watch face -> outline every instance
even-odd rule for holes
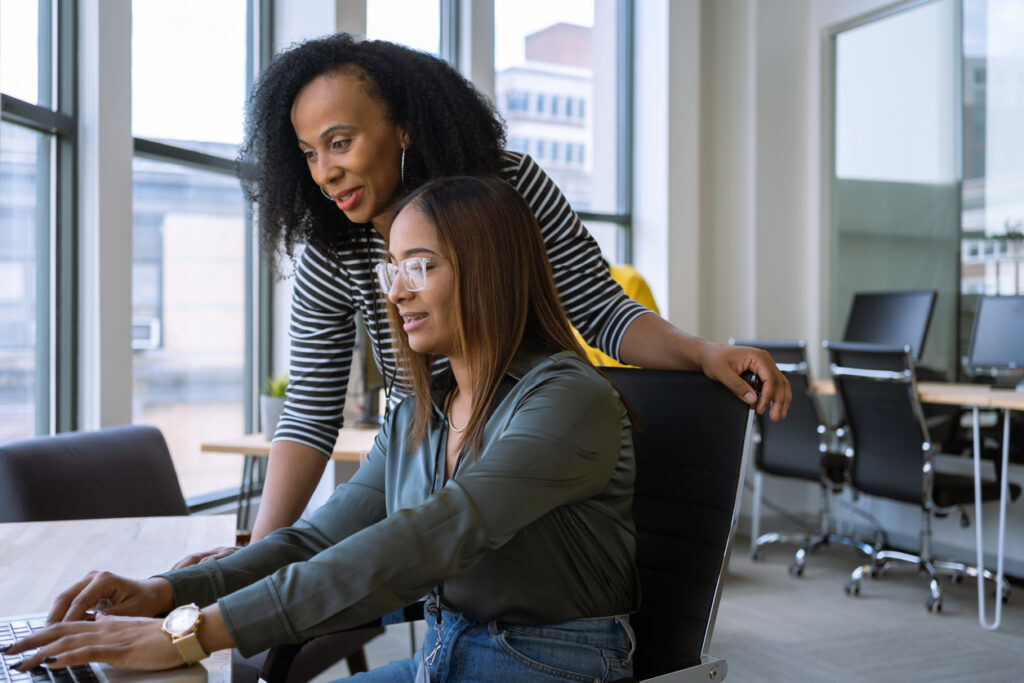
[[[194,626],[199,615],[199,608],[195,605],[185,605],[177,608],[168,614],[165,620],[164,625],[165,630],[172,635],[179,636],[188,633]]]

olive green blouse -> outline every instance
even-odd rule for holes
[[[162,575],[172,583],[176,604],[218,602],[238,649],[247,656],[273,645],[300,640],[365,623],[411,603],[440,586],[445,605],[480,622],[539,624],[627,613],[639,606],[639,583],[635,566],[635,532],[631,512],[635,470],[629,417],[614,387],[576,354],[536,355],[520,350],[500,386],[495,409],[486,424],[480,457],[461,459],[449,481],[444,482],[446,427],[442,406],[454,379],[449,374],[436,379],[432,399],[434,414],[425,442],[412,451],[406,449],[406,430],[412,420],[415,399],[410,396],[389,415],[363,465],[307,520],[277,531],[233,555]]]

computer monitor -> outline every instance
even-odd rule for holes
[[[897,346],[910,345],[914,361],[919,360],[924,347],[937,294],[935,290],[861,292],[855,293],[842,341],[891,345]]]
[[[974,371],[983,370],[1002,376],[1006,380],[1002,384],[1015,384],[1024,378],[1024,296],[981,296],[978,301],[968,356],[968,364]]]

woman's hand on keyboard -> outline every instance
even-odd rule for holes
[[[206,560],[215,559],[221,559],[232,554],[240,549],[238,546],[220,546],[212,549],[191,554],[176,563],[171,570],[176,570],[196,564]]]
[[[52,668],[59,668],[92,662],[104,662],[118,667],[145,670],[161,670],[179,666],[184,663],[182,655],[162,628],[162,620],[150,618],[99,616],[95,622],[82,621],[58,623],[37,632],[12,645],[7,654],[16,654],[34,651],[23,659],[17,670],[25,672],[44,664]]]
[[[47,624],[84,620],[90,610],[113,615],[151,617],[169,611],[173,606],[173,591],[169,582],[165,579],[158,577],[142,580],[134,580],[103,571],[93,571],[57,596],[47,618]]]

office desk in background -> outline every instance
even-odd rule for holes
[[[265,458],[269,456],[271,442],[266,440],[260,432],[232,437],[223,440],[201,443],[200,450],[204,452],[244,456],[242,479],[237,519],[238,528],[242,529],[248,526],[250,513],[251,501],[259,484],[258,478],[257,458]],[[339,430],[339,435],[331,455],[332,460],[361,463],[372,447],[378,431],[376,428],[345,427]]]
[[[178,517],[125,518],[44,522],[0,523],[0,614],[7,616],[48,612],[56,595],[80,579],[90,570],[108,570],[131,577],[148,577],[167,570],[177,561],[194,550],[233,544],[235,524],[231,515],[195,515]],[[211,683],[231,683],[231,651],[223,650],[203,661]]]
[[[961,406],[972,409],[973,454],[976,498],[975,507],[976,549],[976,564],[979,570],[984,569],[981,531],[982,525],[981,503],[978,499],[980,463],[980,409],[985,408],[1003,410],[1004,426],[1009,424],[1011,410],[1024,411],[1024,393],[1009,389],[995,389],[988,385],[933,382],[916,382],[918,398],[925,403]],[[1008,493],[1007,478],[1009,459],[1009,432],[1007,428],[1004,432],[1002,447],[1002,483],[999,502],[1000,507],[996,558],[998,583],[1002,584],[1004,577],[1003,565],[1005,554],[1005,524]],[[995,613],[993,622],[987,622],[983,578],[978,578],[979,623],[982,627],[991,630],[998,628],[1001,620],[1002,601],[997,598],[995,602]],[[821,378],[813,382],[812,390],[822,395],[835,395],[835,386],[831,378]]]

